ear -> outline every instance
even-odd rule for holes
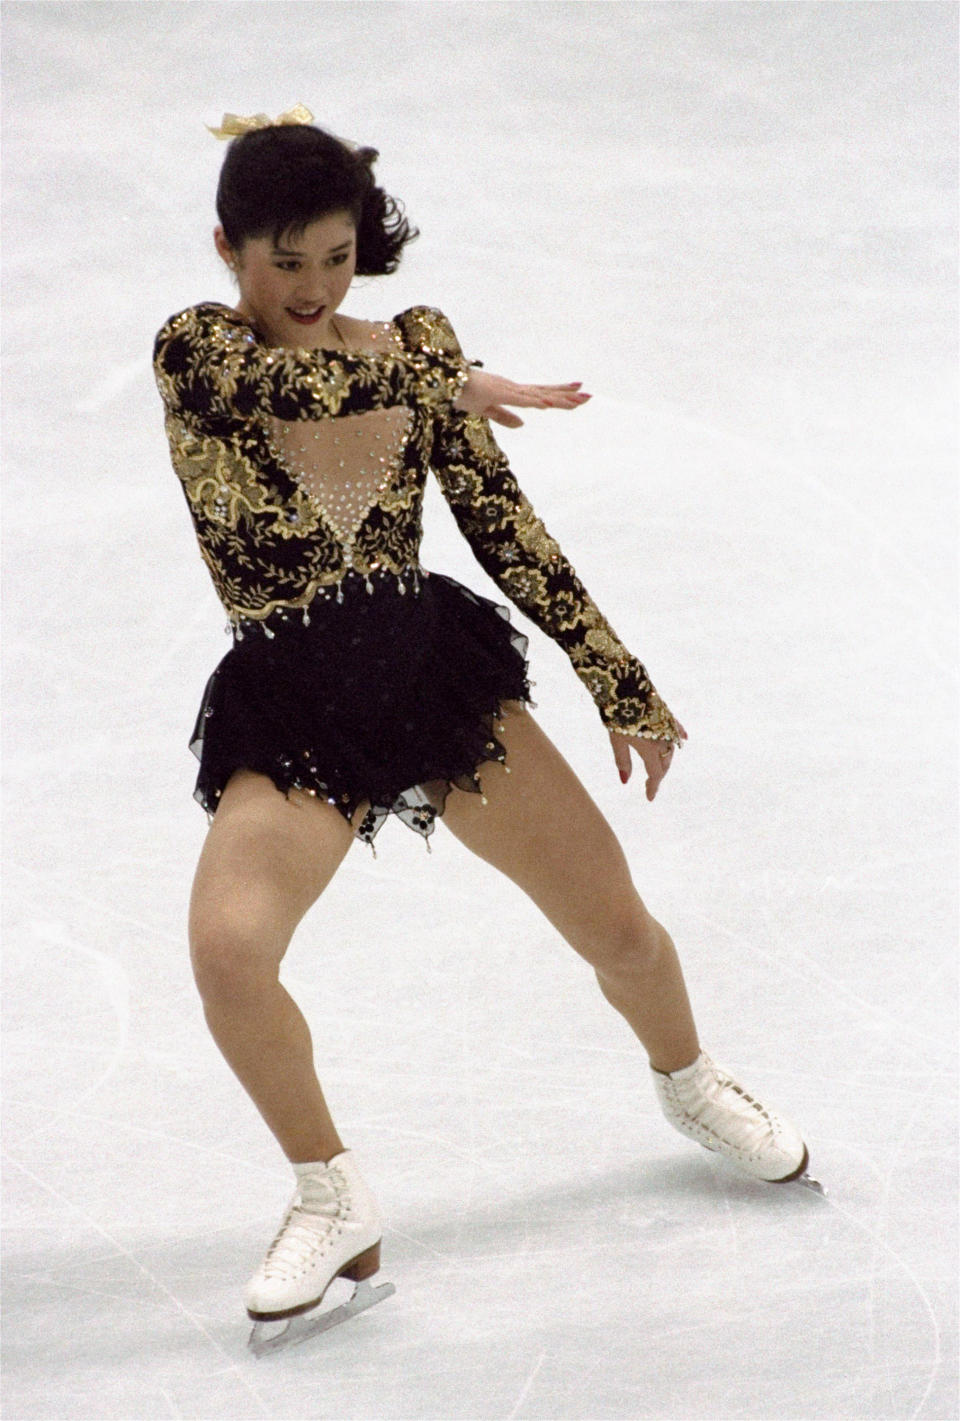
[[[214,230],[214,240],[217,252],[226,263],[232,268],[235,266],[235,255],[226,238],[223,227],[219,225]]]

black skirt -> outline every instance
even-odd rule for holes
[[[232,772],[242,766],[268,776],[286,796],[293,787],[326,799],[350,821],[361,803],[369,806],[355,833],[369,843],[391,812],[427,838],[451,787],[481,793],[480,766],[506,758],[495,728],[504,703],[531,701],[526,656],[528,639],[510,625],[508,610],[443,575],[413,569],[401,578],[349,574],[337,590],[321,591],[306,610],[277,610],[265,622],[243,621],[232,646],[208,679],[189,746],[201,763],[194,796],[211,818]]]

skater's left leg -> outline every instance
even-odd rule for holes
[[[809,1154],[799,1132],[701,1054],[679,963],[670,935],[648,912],[634,889],[622,852],[613,832],[566,762],[528,714],[520,708],[505,711],[499,736],[506,747],[510,775],[498,764],[481,768],[486,805],[478,795],[453,791],[445,804],[444,821],[464,843],[520,885],[577,951],[593,965],[605,996],[624,1016],[648,1051],[660,1100],[668,1119],[680,1132],[725,1156],[757,1179],[789,1180],[805,1171]]]
[[[506,747],[508,771],[496,762],[480,767],[484,796],[453,790],[447,799],[442,820],[467,847],[519,884],[575,950],[593,966],[603,994],[624,1017],[647,1050],[652,1067],[667,1073],[689,1065],[698,1057],[699,1042],[676,950],[668,931],[647,911],[632,881],[622,849],[607,821],[563,757],[527,711],[519,706],[504,709],[498,738]]]

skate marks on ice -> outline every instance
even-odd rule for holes
[[[253,1314],[254,1324],[249,1335],[247,1347],[256,1359],[310,1341],[396,1294],[396,1286],[388,1281],[375,1287],[369,1277],[356,1283],[344,1301],[337,1303],[336,1297],[341,1296],[349,1281],[344,1275],[336,1275],[318,1300],[285,1316],[258,1318]],[[799,1185],[825,1198],[827,1191],[821,1182],[810,1175],[806,1168],[809,1156],[804,1159],[803,1172],[787,1180],[770,1182]],[[333,1306],[323,1306],[333,1297]]]
[[[113,1234],[101,1226],[92,1215],[20,1162],[7,1158],[7,1163],[13,1166],[39,1190],[49,1195],[59,1208],[68,1210],[128,1262],[181,1318],[192,1327],[225,1363],[220,1375],[225,1376],[229,1374],[248,1396],[259,1414],[267,1418],[272,1414],[253,1386],[245,1379],[243,1365],[226,1350],[198,1316],[165,1284],[163,1280]]]
[[[871,1281],[867,1308],[870,1328],[870,1355],[884,1364],[891,1415],[903,1415],[905,1421],[916,1421],[922,1414],[944,1365],[941,1330],[933,1301],[918,1275],[901,1254],[889,1244],[885,1235],[888,1223],[886,1212],[892,1168],[882,1171],[866,1151],[853,1148],[848,1140],[820,1138],[823,1145],[855,1154],[859,1165],[877,1181],[882,1190],[880,1219],[874,1227],[854,1209],[839,1204],[832,1187],[830,1191],[820,1182],[807,1173],[785,1181],[748,1180],[735,1166],[718,1154],[718,1179],[725,1200],[730,1189],[746,1182],[759,1185],[772,1184],[779,1194],[784,1186],[801,1185],[823,1198],[824,1206],[873,1245],[873,1261],[867,1272]],[[920,1397],[908,1412],[900,1412],[889,1372],[889,1355],[878,1334],[878,1287],[886,1276],[880,1262],[884,1259],[907,1280],[929,1323],[931,1335],[931,1353],[928,1372],[923,1379]],[[934,1087],[929,1084],[915,1106],[902,1136],[897,1142],[898,1153],[916,1118],[922,1114]]]
[[[387,1282],[374,1287],[368,1277],[357,1283],[347,1301],[321,1312],[317,1311],[327,1294],[316,1303],[294,1315],[272,1319],[255,1319],[248,1341],[248,1347],[256,1358],[303,1342],[337,1326],[391,1296],[396,1292],[395,1284]],[[334,1279],[328,1293],[342,1280]]]
[[[904,1156],[920,1122],[928,1116],[939,1087],[939,1076],[926,1074],[916,1076],[909,1109],[899,1130],[885,1141],[886,1152],[881,1161],[868,1149],[858,1148],[848,1139],[818,1136],[818,1144],[855,1155],[858,1175],[875,1179],[880,1192],[874,1220],[838,1202],[832,1182],[830,1189],[806,1174],[793,1181],[819,1193],[838,1217],[873,1245],[866,1310],[870,1332],[870,1353],[883,1367],[891,1414],[898,1414],[887,1349],[878,1333],[881,1296],[891,1268],[906,1280],[929,1325],[929,1370],[920,1383],[920,1398],[904,1416],[907,1421],[920,1417],[947,1361],[935,1300],[905,1256],[888,1242],[893,1213],[892,1188],[899,1171],[911,1168]],[[838,1018],[845,1011],[851,1028],[859,1026],[870,1040],[858,1056],[858,1068],[842,1083],[849,1094],[859,1090],[882,1068],[895,1046],[908,1060],[916,1047],[929,1051],[930,1042],[912,1020],[923,993],[904,1003],[898,1015],[847,985],[820,960],[791,943],[790,955],[766,949],[757,940],[730,929],[708,914],[693,914],[705,924],[763,962],[771,975],[776,969],[795,978],[798,991],[818,992],[834,1001]],[[773,942],[778,924],[772,910],[761,898],[756,909],[767,916]],[[736,1170],[725,1161],[720,1171],[730,1182]],[[826,1084],[826,1079],[814,1074],[818,1085]],[[843,1197],[844,1178],[837,1183]]]
[[[82,941],[61,920],[36,918],[29,921],[28,926],[33,937],[49,948],[73,955],[92,964],[99,976],[103,999],[109,1004],[115,1020],[115,1030],[113,1048],[105,1066],[95,1078],[72,1102],[73,1112],[91,1098],[98,1097],[107,1083],[114,1076],[125,1057],[130,1036],[130,982],[126,970],[116,957]],[[20,1138],[21,1146],[41,1132],[45,1125]]]
[[[886,1372],[886,1385],[891,1408],[897,1405],[889,1369],[887,1350],[876,1335],[877,1321],[877,1287],[882,1275],[878,1260],[885,1256],[909,1282],[921,1304],[930,1324],[932,1349],[928,1375],[918,1400],[909,1414],[908,1421],[914,1421],[923,1414],[927,1400],[933,1390],[944,1361],[941,1332],[933,1302],[920,1279],[901,1254],[891,1247],[880,1228],[874,1228],[856,1213],[838,1205],[835,1198],[826,1198],[827,1206],[874,1245],[875,1265],[871,1272],[869,1309],[871,1332],[871,1354],[882,1361]]]

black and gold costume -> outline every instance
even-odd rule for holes
[[[521,492],[487,420],[453,409],[469,371],[456,337],[443,312],[418,305],[371,329],[355,352],[269,346],[250,322],[223,304],[204,302],[169,319],[156,336],[154,362],[174,468],[182,483],[203,556],[228,616],[233,645],[208,680],[190,744],[201,764],[195,795],[211,818],[228,777],[240,765],[267,774],[284,793],[295,787],[323,796],[349,818],[362,802],[370,807],[356,832],[369,842],[390,811],[427,836],[451,786],[480,791],[481,764],[505,758],[496,734],[497,715],[508,701],[529,701],[524,636],[510,626],[508,610],[419,565],[422,500],[430,466],[479,563],[516,606],[563,647],[609,728],[680,744],[678,724],[654,689],[642,664],[628,653]]]

